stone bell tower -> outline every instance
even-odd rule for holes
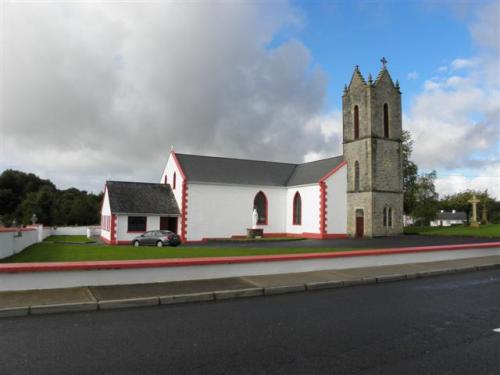
[[[343,146],[344,158],[347,163],[347,231],[350,236],[367,237],[397,235],[403,232],[403,212],[402,129],[401,93],[398,82],[394,84],[386,67],[387,60],[382,58],[382,68],[374,82],[369,74],[367,83],[356,65],[349,87],[344,88],[343,101]]]

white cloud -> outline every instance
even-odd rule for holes
[[[472,59],[466,59],[460,58],[452,61],[451,65],[451,69],[454,70],[459,70],[463,69],[472,68],[476,66],[478,62]]]
[[[480,174],[470,177],[458,174],[454,175],[445,175],[437,178],[435,183],[437,192],[442,196],[453,194],[459,191],[470,190],[483,191],[488,190],[489,195],[500,201],[500,165],[484,168]]]
[[[407,77],[409,78],[407,79],[414,80],[418,79],[419,75],[418,72],[414,71],[409,73],[408,73]]]
[[[452,70],[455,74],[451,76],[441,75],[424,82],[423,91],[412,99],[410,108],[405,114],[405,127],[410,130],[415,141],[413,158],[423,171],[436,169],[444,175],[436,183],[439,192],[445,194],[466,189],[489,189],[496,197],[500,197],[499,189],[500,181],[500,92],[499,61],[500,45],[482,39],[477,55],[470,58],[458,58],[452,61],[447,69],[439,69],[443,74]],[[471,28],[474,37],[484,36],[496,40],[489,30],[499,30],[498,16],[492,17],[490,14],[493,10],[489,4],[485,9],[480,9]],[[473,170],[473,176],[447,176],[451,174],[457,174],[466,169]],[[498,3],[494,9],[499,10]]]
[[[278,1],[271,4],[255,2],[217,3],[132,2],[82,3],[6,3],[5,10],[2,100],[2,139],[0,143],[0,169],[13,167],[50,177],[63,187],[70,185],[100,191],[105,178],[157,181],[172,144],[180,152],[185,152],[276,160],[300,161],[308,151],[335,152],[336,144],[328,139],[328,123],[322,123],[318,132],[308,131],[303,125],[322,114],[326,90],[327,76],[314,62],[307,48],[299,41],[291,39],[270,49],[269,44],[282,29],[300,27],[301,20],[296,10],[285,2]]]

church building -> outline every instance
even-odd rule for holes
[[[366,82],[356,65],[349,85],[343,89],[343,155],[301,164],[184,154],[171,151],[159,183],[107,181],[101,213],[101,238],[109,244],[127,244],[141,232],[158,229],[167,229],[177,232],[184,242],[202,241],[207,239],[244,237],[248,228],[252,228],[252,211],[257,210],[257,227],[262,229],[266,237],[301,237],[318,239],[399,235],[403,229],[402,154],[402,123],[401,94],[398,82],[393,83],[383,58],[381,71],[373,82],[370,74]]]

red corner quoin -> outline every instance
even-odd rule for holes
[[[191,266],[264,262],[283,261],[290,261],[367,256],[391,255],[396,254],[443,251],[475,249],[500,248],[500,242],[435,246],[413,247],[385,249],[379,249],[323,253],[291,254],[260,256],[211,257],[195,258],[169,259],[128,260],[106,261],[68,262],[24,263],[12,263],[0,264],[0,273],[31,272],[66,271],[83,270],[126,269]]]

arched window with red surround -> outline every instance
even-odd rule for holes
[[[301,198],[300,193],[297,191],[294,196],[293,203],[293,225],[301,225],[301,207],[302,209]]]
[[[267,225],[268,223],[268,204],[267,199],[265,195],[262,191],[259,191],[256,195],[254,199],[254,207],[257,211],[258,215],[257,224],[262,225]]]
[[[175,189],[176,189],[176,172],[174,172],[173,177],[173,183],[172,188]]]
[[[358,139],[359,137],[359,109],[357,105],[354,106],[354,111],[353,115],[354,119],[354,139]]]
[[[389,137],[389,118],[388,105],[386,102],[383,107],[384,125],[384,137],[387,138]]]

